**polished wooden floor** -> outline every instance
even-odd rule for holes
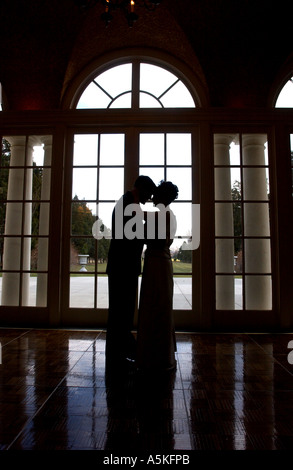
[[[293,348],[288,348],[288,343],[293,338],[293,334],[195,334],[177,333],[177,370],[172,374],[143,376],[132,370],[123,370],[105,378],[105,332],[98,331],[12,329],[0,329],[0,450],[97,450],[133,452],[146,451],[166,452],[188,450],[269,450],[293,448],[293,365],[288,355]]]

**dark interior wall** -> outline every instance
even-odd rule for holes
[[[141,10],[140,18],[130,30],[124,17],[117,12],[108,28],[99,20],[103,7],[99,4],[83,16],[73,0],[2,0],[0,6],[1,27],[0,32],[0,79],[7,98],[9,109],[54,109],[59,108],[66,87],[78,72],[91,61],[109,51],[127,47],[147,47],[166,51],[187,64],[207,89],[211,105],[223,107],[266,107],[272,86],[293,50],[291,37],[292,7],[291,2],[262,1],[252,2],[245,0],[187,0],[183,2],[176,0],[164,0],[154,14]]]

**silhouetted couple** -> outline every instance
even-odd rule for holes
[[[109,306],[106,345],[106,370],[121,368],[131,361],[138,369],[147,370],[165,370],[172,369],[176,366],[175,355],[176,346],[172,315],[173,285],[173,275],[172,262],[169,249],[176,229],[176,219],[169,207],[170,203],[178,197],[178,188],[170,182],[161,182],[157,187],[148,176],[139,176],[135,182],[133,189],[125,193],[115,206],[112,216],[112,236],[109,250],[107,267],[109,294]],[[141,273],[141,259],[144,243],[146,247],[139,303],[137,341],[132,333],[137,294],[138,277]],[[152,212],[143,212],[140,206],[152,198],[153,204],[160,210]]]

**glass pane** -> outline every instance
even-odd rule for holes
[[[41,203],[36,202],[32,203],[25,203],[23,207],[24,207],[24,216],[23,235],[38,235],[42,229],[42,235],[48,235],[49,225],[49,221],[44,219],[44,215],[49,216],[49,203]],[[42,210],[42,219],[39,218]]]
[[[6,237],[4,238],[3,261],[3,270],[19,270],[20,268],[20,262],[21,254],[22,242],[21,238],[15,237]],[[5,256],[5,249],[9,255],[10,256]]]
[[[239,204],[227,203],[215,203],[215,235],[219,237],[220,236],[240,236],[242,231],[241,207]]]
[[[30,275],[29,280],[29,296],[28,300],[25,304],[25,305],[30,306],[36,306],[37,294],[37,279],[36,275]]]
[[[102,90],[94,83],[92,81],[85,90],[81,96],[79,100],[77,105],[77,109],[93,109],[98,108],[103,109],[107,108],[111,101],[111,98]]]
[[[97,246],[98,254],[97,252],[98,261],[98,265],[97,269],[99,273],[105,273],[106,271],[107,262],[109,249],[110,245],[110,239],[108,238],[102,238],[98,240]]]
[[[33,164],[35,164],[37,166],[44,166],[44,149],[42,145],[38,145],[33,147]]]
[[[288,108],[293,107],[293,86],[292,79],[290,79],[284,86],[281,91],[276,102],[276,103],[275,107],[278,108],[282,107],[284,108]]]
[[[11,146],[9,142],[4,138],[2,138],[2,144],[0,159],[0,166],[9,166],[10,162],[11,150]]]
[[[4,237],[0,237],[0,271],[2,271],[3,267],[3,251],[4,241]],[[1,280],[1,275],[0,277],[0,282]]]
[[[22,243],[23,243],[24,253],[26,253],[26,256],[23,256],[22,262],[23,264],[22,269],[27,270],[36,271],[37,269],[37,262],[38,254],[37,247],[38,239],[33,237],[24,237]],[[30,258],[29,260],[29,256],[30,254]]]
[[[271,276],[245,276],[245,295],[246,309],[257,310],[272,310],[272,283]]]
[[[234,241],[234,272],[238,274],[243,272],[243,256],[242,243],[242,239],[240,238],[235,238]]]
[[[31,268],[31,255],[32,245],[32,241],[30,237],[26,237],[22,239],[22,244],[21,248],[22,254],[22,269],[26,271],[29,271]]]
[[[191,165],[191,134],[167,134],[167,165]]]
[[[172,85],[177,79],[175,75],[168,71],[160,67],[150,64],[142,63],[140,66],[140,90],[149,92],[155,96],[158,97]]]
[[[141,175],[149,176],[153,181],[157,186],[160,182],[161,181],[165,179],[164,167],[140,167],[139,172],[140,176]]]
[[[237,200],[241,199],[241,173],[240,168],[231,167],[231,183],[232,199],[237,199]]]
[[[8,177],[9,175],[9,169],[7,168],[8,169],[1,168],[0,171],[0,199],[5,200],[7,197]]]
[[[31,278],[31,282],[36,282],[36,306],[45,307],[47,306],[47,285],[48,275],[44,273],[39,273],[36,278],[32,277]]]
[[[227,275],[228,276],[216,276],[216,309],[221,310],[231,310],[242,309],[242,281],[241,277],[236,277],[232,275],[231,276]]]
[[[179,81],[176,85],[171,88],[166,94],[161,97],[161,100],[165,108],[166,107],[171,107],[194,108],[195,104],[193,99],[190,93],[186,87],[183,83]]]
[[[100,138],[100,165],[124,165],[124,142],[125,138],[124,134],[102,134]]]
[[[216,273],[234,273],[235,269],[234,248],[234,239],[215,239],[216,247]]]
[[[152,202],[146,202],[144,205],[144,211],[150,212],[154,212],[158,210],[154,205]]]
[[[244,244],[245,248],[245,269],[246,273],[271,273],[271,264],[270,239],[246,239]]]
[[[0,205],[0,231],[6,235],[1,240],[0,253],[3,270],[14,271],[21,270],[28,271],[47,270],[48,264],[48,238],[38,238],[39,235],[48,235],[49,229],[49,217],[50,183],[51,169],[41,167],[51,165],[51,150],[52,136],[29,136],[7,137],[17,147],[10,147],[7,140],[2,140],[2,154],[1,163],[6,167],[11,159],[11,166],[21,166],[26,164],[31,168],[23,169],[9,169],[9,175],[6,170],[1,176],[2,197],[6,198],[9,186],[9,203]],[[21,298],[21,305],[37,306],[37,290],[36,275],[27,273],[2,273],[3,305],[18,305],[20,294],[20,287],[22,287]],[[46,292],[46,284],[39,288],[40,292]],[[46,306],[46,293],[44,299],[38,305]],[[38,201],[48,199],[48,203]],[[24,235],[23,239],[14,235]],[[25,202],[12,202],[18,199]],[[47,283],[47,277],[43,282]]]
[[[105,236],[109,229],[110,231],[112,227],[112,213],[115,206],[115,203],[99,203],[97,206],[97,214],[101,222],[105,227],[103,230],[107,229],[106,230]]]
[[[94,271],[95,247],[96,246],[95,242],[93,238],[78,238],[71,238],[70,259],[70,273],[78,273],[82,275],[87,272],[90,273]]]
[[[139,95],[139,107],[142,108],[161,108],[162,106],[160,102],[153,96],[149,94],[144,92],[140,92]]]
[[[178,200],[192,200],[191,172],[191,168],[186,167],[186,168],[167,168],[167,180],[170,181],[177,186],[179,191],[178,194]]]
[[[48,268],[48,248],[49,242],[48,238],[40,238],[38,239],[36,238],[32,240],[32,242],[31,265],[32,269],[40,271],[46,271]]]
[[[99,177],[99,200],[117,200],[121,197],[123,193],[124,183],[124,172],[123,168],[100,168]]]
[[[107,276],[101,276],[101,275],[97,277],[97,308],[108,308],[108,280]]]
[[[71,220],[71,231],[72,235],[91,235],[92,231],[92,226],[95,220],[95,218],[85,201],[81,201],[72,203]]]
[[[140,149],[139,147],[140,155],[139,160],[141,165],[164,165],[164,134],[158,133],[154,134],[140,134]]]
[[[88,168],[90,169],[84,168],[73,168],[73,175],[72,194],[72,198],[76,198],[80,200],[95,200],[97,196],[97,169]]]
[[[269,181],[268,172],[267,168],[248,168],[244,167],[243,170],[243,195],[244,199],[249,200],[268,200],[269,191]]]
[[[0,304],[7,306],[19,306],[19,296],[20,274],[18,273],[3,273],[0,277]]]
[[[47,199],[48,201],[50,198],[50,187],[51,169],[47,168],[35,167],[37,168],[33,168],[33,178],[32,195],[32,199],[35,200]]]
[[[233,165],[238,166],[240,165],[240,146],[234,141],[230,143],[230,148],[229,152],[230,158],[230,165],[233,166]],[[235,140],[237,139],[238,141],[237,137]]]
[[[232,134],[214,134],[214,161],[215,165],[236,166],[240,166],[240,148],[238,143],[239,141],[239,135],[230,133]]]
[[[235,276],[234,281],[235,302],[235,308],[236,310],[244,308],[243,307],[243,280],[242,276]]]
[[[267,137],[265,134],[242,134],[242,161],[243,165],[247,165],[251,166],[258,165],[263,165],[268,166],[268,158],[267,141],[266,143]]]
[[[39,216],[38,233],[36,228],[34,228],[34,226],[37,222],[37,220],[34,221],[33,224],[32,234],[47,235],[49,234],[49,227],[50,207],[49,203],[40,203],[39,206]],[[36,218],[33,211],[33,222]],[[34,203],[33,208],[35,205]]]
[[[269,236],[270,234],[269,206],[268,203],[244,203],[244,234],[247,236]]]
[[[175,239],[171,247],[173,262],[173,273],[187,274],[192,272],[192,250],[185,249],[188,245],[190,241],[190,238]]]
[[[95,277],[92,275],[77,274],[70,276],[70,308],[94,308],[94,285]]]
[[[13,186],[13,190],[7,191],[7,199],[10,200],[22,200],[24,195],[24,191],[23,184],[24,181],[29,182],[30,178],[29,179],[28,175],[31,176],[31,172],[27,171],[23,169],[14,169],[10,168],[9,173],[9,179],[11,187],[12,188]],[[31,196],[28,193],[27,196]],[[26,174],[26,179],[25,177]]]
[[[129,64],[125,64],[113,67],[99,75],[95,80],[113,99],[123,92],[132,90],[132,64],[128,63]]]
[[[181,237],[186,238],[190,237],[192,233],[192,203],[185,203],[173,202],[170,207],[174,214],[176,218],[177,224],[177,228],[176,235]]]
[[[22,232],[22,210],[23,206],[22,203],[16,203],[10,202],[6,204],[6,211],[5,230],[5,234],[8,235],[20,235]],[[9,217],[7,217],[8,212],[9,213]]]
[[[110,108],[114,108],[118,109],[125,108],[131,108],[131,104],[132,94],[131,92],[127,92],[129,93],[124,93],[124,94],[120,96],[116,99],[110,104]]]
[[[215,199],[218,200],[232,200],[233,184],[231,180],[231,172],[229,167],[225,168],[215,168]]]
[[[173,280],[174,280],[173,309],[188,310],[192,308],[192,280],[191,276],[187,277],[179,276],[174,276]]]
[[[290,156],[291,164],[291,181],[292,195],[293,198],[293,134],[291,134],[290,137],[290,148],[291,152]],[[292,87],[293,89],[293,86]]]
[[[74,137],[74,144],[73,165],[75,166],[82,165],[80,166],[97,165],[98,145],[98,134],[88,134],[84,135],[76,134]]]
[[[0,205],[0,235],[3,235],[5,230],[5,222],[6,208],[6,204],[2,203]]]

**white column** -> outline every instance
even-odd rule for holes
[[[47,306],[47,274],[42,273],[38,273],[37,280],[37,296],[36,305],[43,307]],[[48,268],[48,238],[39,238],[38,243],[38,271],[46,271]],[[47,237],[49,233],[49,227],[50,205],[49,203],[41,203],[39,223],[39,235],[43,235]],[[44,168],[43,173],[41,195],[41,200],[50,200],[50,192],[51,172],[50,168]],[[44,145],[44,166],[51,166],[52,148],[52,136],[45,136],[41,138]]]
[[[234,136],[230,135],[224,135],[216,134],[214,137],[214,161],[215,165],[225,165],[226,167],[216,169],[215,174],[215,200],[221,200],[228,201],[232,199],[231,188],[230,151],[230,145],[233,140]],[[234,239],[216,239],[216,271],[220,272],[233,274],[234,270]],[[234,294],[234,276],[217,276],[216,289],[216,309],[235,309]],[[217,236],[229,236],[233,237],[234,233],[233,214],[233,205],[229,203],[216,204],[215,217],[215,232]]]
[[[29,237],[21,239],[20,234],[31,236],[31,203],[23,203],[24,200],[31,200],[32,196],[32,169],[15,168],[14,167],[32,166],[33,142],[31,139],[26,146],[26,136],[10,137],[6,138],[11,145],[11,153],[7,197],[7,201],[20,201],[18,202],[8,202],[6,208],[5,231],[5,235],[19,235],[19,237],[4,238],[3,266],[3,270],[30,270],[31,248],[31,240]],[[22,284],[20,282],[20,275],[18,272],[12,273],[4,273],[2,279],[2,305],[19,305],[20,285],[22,285],[22,298],[21,305],[28,305],[29,299],[29,273],[22,276]]]
[[[253,237],[256,236],[270,236],[269,219],[269,203],[257,203],[258,200],[268,201],[267,176],[265,167],[259,168],[252,166],[259,165],[265,165],[265,144],[268,136],[260,134],[242,135],[243,165],[251,165],[250,168],[243,168],[243,185],[244,207],[244,235]],[[267,239],[246,239],[244,248],[245,264],[245,273],[271,273],[270,241]],[[270,276],[246,276],[246,286],[245,290],[246,300],[246,309],[271,309],[271,280]],[[257,202],[251,203],[244,203],[248,200],[252,200]]]

